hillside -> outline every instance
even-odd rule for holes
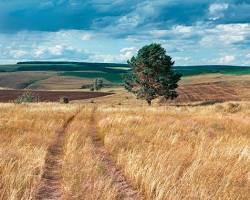
[[[99,78],[104,79],[107,84],[118,85],[123,82],[123,75],[129,71],[128,64],[106,63],[71,62],[59,62],[37,61],[33,61],[31,62],[18,62],[17,64],[9,65],[0,65],[0,87],[20,89],[26,88],[37,89],[80,89],[82,85],[88,85],[92,84],[94,79]],[[250,67],[244,66],[213,65],[205,65],[203,66],[174,66],[175,71],[182,74],[185,77],[212,74],[216,75],[220,74],[224,76],[231,76],[250,75]]]

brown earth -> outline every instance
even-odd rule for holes
[[[238,82],[240,81],[234,82],[235,81],[230,82],[226,82],[222,81],[224,82],[201,83],[194,84],[182,85],[178,88],[179,96],[173,101],[176,102],[187,102],[208,101],[222,101],[220,102],[229,101],[234,101],[249,100],[250,98],[250,83],[244,82],[245,83]]]
[[[68,97],[70,101],[71,100],[77,100],[93,98],[100,97],[108,95],[110,95],[113,93],[95,92],[87,92],[67,91],[32,91],[33,95],[38,97],[39,99],[39,101],[45,102],[50,101],[54,102],[59,101],[60,97]],[[0,90],[0,102],[10,102],[15,100],[21,95],[28,90]]]
[[[235,81],[230,81],[212,82],[185,84],[181,84],[178,89],[178,94],[179,94],[178,98],[172,101],[168,100],[166,103],[166,100],[162,98],[158,98],[153,101],[153,104],[160,104],[164,105],[168,103],[175,105],[184,104],[188,104],[192,103],[197,104],[204,103],[206,104],[229,101],[250,101],[250,78],[249,80]],[[146,106],[145,101],[137,99],[134,95],[126,91],[121,86],[116,88],[104,88],[102,91],[115,93],[113,95],[107,96],[100,98],[94,100],[96,104],[117,105],[137,105]],[[89,103],[89,101],[82,101],[85,103]]]
[[[53,76],[46,79],[44,79],[40,81],[37,81],[31,85],[29,85],[28,89],[45,90],[65,90],[82,89],[80,88],[84,85],[89,85],[93,84],[94,80],[95,79],[81,78],[75,77],[57,76]]]
[[[22,89],[27,88],[31,85],[37,81],[40,81],[48,78],[55,75],[55,72],[7,72],[3,73],[0,73],[0,87],[7,88]]]
[[[179,92],[179,96],[176,100],[177,102],[196,101],[217,100],[225,101],[228,100],[240,100],[240,98],[237,94],[234,88],[230,85],[223,83],[218,82],[216,83],[205,83],[195,84],[180,86],[178,90]]]

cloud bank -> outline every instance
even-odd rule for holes
[[[109,62],[126,62],[141,46],[153,42],[160,42],[179,65],[200,64],[227,64],[250,65],[248,56],[250,52],[250,1],[246,0],[166,0],[87,0],[26,0],[22,1],[16,0],[2,1],[0,3],[0,63],[14,62],[22,60],[67,60]]]

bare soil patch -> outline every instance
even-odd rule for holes
[[[177,99],[174,100],[174,102],[186,102],[205,101],[209,101],[213,100],[218,101],[238,101],[242,100],[242,96],[240,93],[241,90],[243,85],[223,82],[215,82],[213,83],[201,83],[197,84],[183,85],[178,88],[179,95]],[[249,91],[250,93],[250,89],[249,87]]]
[[[32,91],[33,94],[39,98],[39,101],[46,102],[55,102],[59,101],[60,97],[68,97],[69,100],[79,100],[93,98],[100,97],[108,95],[110,95],[113,93],[95,92],[87,92],[69,91]],[[0,93],[0,102],[9,102],[14,101],[18,97],[23,94],[26,90],[1,90]]]

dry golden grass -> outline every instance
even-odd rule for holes
[[[11,104],[0,104],[0,200],[10,200],[31,199],[40,181],[44,164],[46,152],[49,145],[56,134],[56,130],[60,129],[68,118],[77,112],[79,105],[75,104],[68,105],[48,103],[41,103],[37,104],[23,104],[19,105]],[[111,179],[106,176],[99,161],[95,157],[92,144],[88,135],[87,128],[91,110],[83,107],[81,112],[67,130],[65,141],[65,154],[63,162],[63,169],[62,173],[63,179],[64,194],[72,199],[116,199],[117,194],[116,190],[111,184]]]
[[[250,134],[250,104],[246,103],[236,104],[226,104],[204,107],[154,107],[150,108],[128,107],[112,108],[105,106],[100,107],[97,114],[99,123],[99,134],[103,139],[105,145],[114,156],[117,162],[134,184],[140,187],[147,199],[250,199]]]
[[[0,104],[0,200],[31,199],[31,196],[39,181],[47,147],[54,135],[56,130],[60,128],[67,119],[81,107],[81,111],[67,129],[65,141],[65,154],[63,159],[62,182],[65,195],[70,199],[117,199],[117,191],[112,183],[111,178],[107,176],[99,159],[94,152],[94,147],[91,141],[89,126],[91,113],[94,105],[98,106],[95,115],[99,135],[102,139],[106,148],[131,183],[133,185],[144,193],[146,199],[158,200],[173,199],[250,199],[250,102],[226,103],[209,106],[184,107],[165,106],[137,106],[136,104],[118,105],[112,102],[100,104],[72,104],[67,105],[46,103],[24,105]]]
[[[105,171],[99,159],[95,154],[93,145],[90,138],[91,130],[89,129],[90,117],[92,111],[92,107],[82,107],[81,112],[74,120],[67,132],[68,132],[66,139],[65,148],[66,150],[63,165],[63,179],[64,191],[66,195],[69,199],[82,200],[86,199],[95,200],[115,200],[117,196],[117,189],[113,187],[112,183],[111,178],[106,176]]]
[[[74,112],[76,106],[66,108],[66,106],[50,104],[28,104],[30,105],[1,104],[0,107],[0,199],[3,200],[13,199],[11,200],[30,199],[35,188],[39,181],[42,172],[41,171],[44,161],[44,159],[48,145],[53,137],[55,130],[62,126],[63,122],[66,120],[67,116]]]

